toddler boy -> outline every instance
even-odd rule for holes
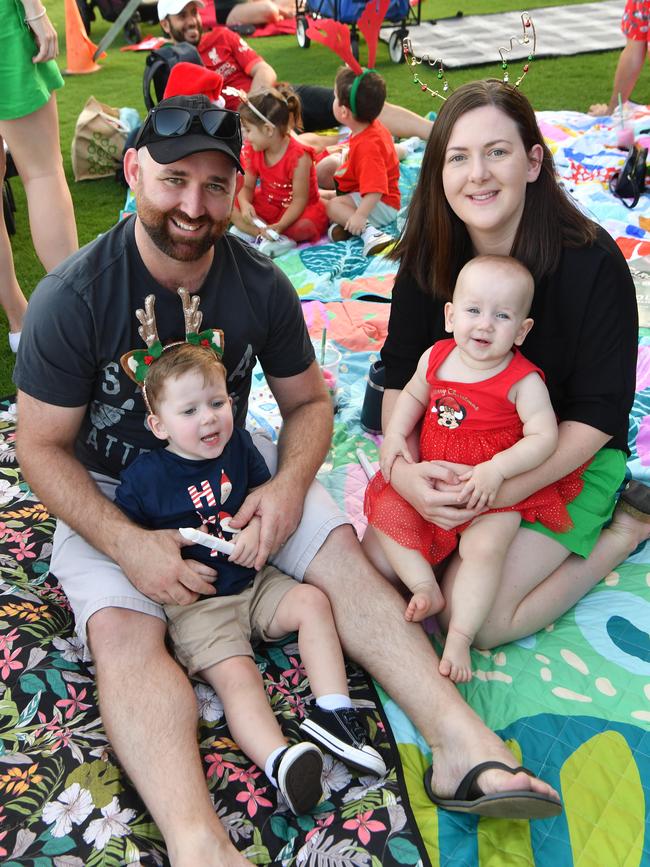
[[[380,230],[395,219],[400,208],[399,175],[399,160],[391,134],[378,119],[386,98],[386,87],[383,78],[377,72],[365,70],[358,76],[347,66],[339,70],[335,79],[333,113],[339,123],[350,128],[351,135],[347,152],[332,154],[321,161],[318,166],[319,185],[326,189],[336,189],[336,196],[326,199],[327,216],[333,221],[328,233],[331,240],[338,241],[354,235],[362,237],[364,255],[377,254],[392,242],[394,238]]]
[[[167,447],[140,455],[122,474],[115,501],[133,521],[153,529],[199,528],[223,539],[232,538],[234,550],[228,557],[200,544],[183,548],[183,556],[217,568],[216,595],[204,597],[189,605],[166,604],[165,609],[176,654],[190,674],[197,674],[210,683],[221,698],[230,731],[240,747],[281,791],[295,815],[314,808],[322,796],[321,780],[322,754],[316,745],[302,742],[289,747],[266,698],[262,678],[255,664],[250,639],[275,640],[297,630],[300,653],[317,705],[300,726],[305,735],[357,768],[382,775],[387,770],[379,754],[366,743],[366,732],[349,698],[343,657],[328,599],[319,589],[299,584],[269,564],[256,574],[253,566],[259,545],[260,519],[255,517],[239,532],[229,530],[229,520],[237,511],[250,490],[271,478],[267,466],[247,431],[233,427],[233,414],[226,383],[226,370],[211,347],[181,342],[164,350],[150,365],[142,389],[150,412],[147,421],[156,438],[169,441]]]

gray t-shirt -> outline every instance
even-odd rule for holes
[[[146,408],[138,387],[123,372],[118,359],[129,350],[144,347],[134,310],[144,307],[145,296],[154,294],[158,335],[163,344],[185,337],[181,299],[175,292],[160,286],[145,268],[134,240],[135,218],[127,218],[62,263],[42,280],[30,299],[13,377],[18,389],[47,404],[65,407],[88,406],[76,443],[76,455],[87,468],[115,478],[139,454],[162,445],[146,427]],[[224,362],[237,425],[244,426],[253,368],[258,357],[265,373],[274,377],[289,377],[303,372],[315,358],[297,294],[284,274],[267,258],[234,237],[226,235],[215,244],[215,259],[200,291],[201,328],[222,328],[225,342]]]

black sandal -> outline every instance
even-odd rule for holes
[[[627,484],[620,496],[618,505],[624,511],[641,521],[646,523],[650,523],[650,487],[638,481],[631,479]]]

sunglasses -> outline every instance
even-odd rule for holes
[[[235,111],[213,107],[200,109],[189,109],[177,107],[155,107],[151,111],[135,144],[136,148],[151,124],[155,133],[162,137],[178,137],[187,134],[195,124],[199,123],[205,133],[214,138],[224,141],[234,148],[240,148],[242,143],[241,131],[239,114]]]

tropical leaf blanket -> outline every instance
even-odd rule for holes
[[[386,778],[359,777],[327,757],[324,777],[325,797],[316,814],[295,819],[278,799],[262,773],[246,759],[229,736],[220,700],[204,683],[194,682],[200,715],[198,737],[206,778],[218,813],[235,843],[253,863],[334,867],[426,864],[507,867],[514,865],[638,865],[650,863],[646,801],[650,776],[650,553],[641,548],[566,615],[533,637],[471,657],[476,675],[462,693],[490,727],[504,736],[523,763],[560,789],[565,809],[561,817],[532,823],[455,816],[435,809],[425,796],[421,778],[431,756],[426,743],[397,706],[357,666],[348,666],[352,698],[367,713],[372,742],[387,760]],[[67,602],[48,566],[54,521],[23,480],[15,456],[15,405],[10,399],[0,403],[0,862],[13,867],[77,867],[168,863],[161,837],[108,745],[98,711],[92,665],[83,662]],[[308,327],[317,343],[326,327],[328,343],[340,350],[334,439],[320,478],[362,533],[362,503],[366,477],[357,459],[357,448],[374,462],[379,440],[363,432],[358,421],[369,368],[385,338],[395,265],[382,257],[365,260],[358,240],[299,249],[278,260],[300,294]],[[606,192],[604,181],[624,162],[611,124],[571,113],[542,113],[539,117],[568,191],[613,234],[629,260],[650,254],[645,225],[646,203],[629,213]],[[257,659],[273,709],[290,740],[311,697],[293,635],[279,645],[259,648]],[[636,402],[630,420],[630,475],[650,481],[650,332],[640,332]],[[260,372],[251,404],[249,426],[278,431],[278,412]],[[402,190],[406,205],[417,175],[421,153],[402,163]],[[639,107],[631,118],[640,134],[650,115]]]

